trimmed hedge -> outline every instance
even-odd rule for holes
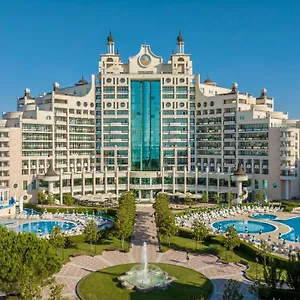
[[[277,289],[273,290],[273,289],[265,287],[260,287],[258,290],[259,297],[262,299],[271,300],[286,300],[284,299],[292,300],[296,300],[300,299],[300,292],[298,291],[286,289]]]
[[[116,212],[117,210],[113,208],[106,208],[108,209],[102,208],[92,207],[76,206],[68,208],[62,207],[64,208],[48,207],[41,206],[31,203],[24,203],[24,207],[26,208],[33,209],[39,212],[43,213],[45,208],[46,208],[48,212],[55,213],[56,213],[58,209],[59,214],[60,213],[64,213],[68,210],[70,212],[74,209],[81,213],[82,212],[86,212],[87,210],[89,214],[92,214],[94,210],[95,213],[102,212],[111,217],[114,218],[116,217]]]
[[[258,249],[254,246],[246,242],[241,240],[240,242],[240,246],[236,248],[236,250],[240,250],[244,252],[247,256],[248,255],[253,258],[258,257],[261,263],[263,263],[262,259],[259,255],[259,249]],[[218,244],[222,245],[223,243],[224,237],[219,235],[209,235],[206,240],[206,241],[211,243],[212,244]],[[184,228],[178,228],[177,234],[181,237],[191,239],[193,239],[193,235],[191,230]],[[280,264],[285,261],[287,261],[288,260],[271,254],[268,254],[268,257],[274,259],[276,263]]]

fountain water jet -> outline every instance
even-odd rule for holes
[[[122,286],[127,289],[132,289],[134,288],[141,291],[150,291],[155,288],[159,288],[164,289],[172,282],[177,278],[169,277],[167,273],[162,271],[160,268],[152,264],[148,264],[147,249],[147,245],[144,241],[142,249],[142,263],[131,268],[125,275],[118,277],[119,282],[121,282]]]

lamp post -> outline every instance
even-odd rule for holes
[[[259,260],[257,256],[256,258],[256,282],[258,279],[258,264]]]

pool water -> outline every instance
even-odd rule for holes
[[[18,232],[29,232],[33,233],[37,235],[40,233],[41,235],[45,235],[50,234],[53,228],[57,226],[60,226],[63,232],[64,231],[69,230],[75,227],[76,226],[75,224],[71,222],[57,221],[42,221],[38,222],[33,222],[21,224],[15,228],[14,229]]]
[[[5,226],[13,225],[17,223],[15,222],[0,222],[0,225]]]
[[[235,228],[238,233],[246,233],[248,232],[253,234],[260,233],[260,231],[263,233],[275,231],[277,229],[274,225],[263,222],[255,221],[250,221],[244,220],[246,221],[240,220],[226,220],[222,221],[215,222],[211,225],[216,229],[219,229],[219,224],[222,231],[226,231],[227,227],[234,225]]]
[[[294,242],[297,236],[299,241],[300,241],[300,217],[294,217],[296,218],[292,218],[285,220],[275,220],[278,222],[288,226],[291,227],[291,231],[283,235],[282,234],[282,239],[285,239]]]
[[[262,213],[255,213],[257,214],[252,214],[251,217],[256,219],[269,220],[273,220],[277,219],[277,216],[272,214]]]
[[[41,215],[41,213],[33,209],[25,208],[23,209],[27,216],[28,215]]]

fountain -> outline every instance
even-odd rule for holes
[[[147,251],[147,245],[145,241],[142,248],[142,263],[138,265],[133,266],[130,271],[126,272],[125,275],[118,277],[118,280],[124,288],[129,289],[134,289],[145,292],[151,291],[155,288],[160,289],[165,289],[177,278],[169,277],[167,273],[162,271],[160,268],[152,264],[148,264]]]

